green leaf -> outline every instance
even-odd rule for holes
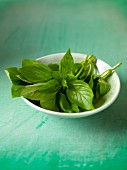
[[[75,80],[71,81],[69,84],[68,82],[68,87],[66,91],[67,96],[71,103],[73,103],[82,108],[88,110],[94,109],[92,102],[93,100],[93,94],[92,90],[87,83],[84,82],[80,80]]]
[[[80,111],[77,105],[73,103],[72,104],[72,108],[73,112],[77,113],[80,112]]]
[[[102,79],[99,79],[99,83],[98,81],[99,85],[99,92],[101,96],[105,95],[110,89],[110,86],[108,82]]]
[[[36,60],[27,59],[23,59],[22,62],[22,67],[35,64],[40,64],[40,62]]]
[[[49,110],[58,111],[59,109],[57,105],[56,98],[57,93],[61,87],[61,83],[58,81],[60,80],[54,79],[52,80],[51,80],[44,84],[46,85],[42,86],[41,91],[41,98],[40,103],[41,107]]]
[[[22,92],[21,95],[26,98],[32,100],[42,100],[43,96],[46,95],[50,95],[50,93],[57,93],[57,92],[60,88],[60,84],[58,80],[54,79],[51,80],[46,83],[40,83],[32,85],[25,86],[25,87]]]
[[[53,93],[43,93],[41,97],[40,104],[42,108],[54,111],[59,111],[59,108],[56,102],[56,93],[55,92]]]
[[[73,67],[73,71],[72,69],[74,75],[76,76],[77,74],[80,70],[82,66],[82,64],[80,63],[74,63]]]
[[[48,66],[54,71],[59,71],[59,65],[57,64],[49,64]]]
[[[70,49],[69,48],[66,54],[65,54],[60,62],[59,66],[59,70],[61,78],[66,78],[68,74],[70,74],[72,71],[74,63],[73,57],[72,57]]]
[[[60,93],[59,96],[60,97],[59,100],[59,104],[62,111],[68,113],[72,113],[73,112],[72,109],[71,104],[67,98],[66,95],[65,95],[62,93]]]
[[[5,72],[10,80],[11,80],[12,84],[17,85],[22,85],[27,84],[23,82],[26,82],[26,80],[24,81],[25,80],[21,79],[21,76],[16,67],[13,67],[5,69]]]
[[[43,64],[35,64],[26,66],[23,67],[18,69],[18,73],[19,71],[20,73],[24,78],[33,83],[46,82],[52,79],[52,72],[51,68]]]
[[[21,93],[25,87],[26,86],[20,85],[12,85],[11,90],[12,98],[19,97],[21,96]]]
[[[49,93],[56,92],[60,89],[61,85],[60,81],[56,79],[53,79],[49,81],[42,86],[40,90],[46,93]]]
[[[28,99],[33,100],[40,100],[41,98],[41,90],[40,90],[44,84],[45,83],[37,83],[39,84],[29,85],[25,86],[22,92],[21,91],[21,96],[22,96]]]

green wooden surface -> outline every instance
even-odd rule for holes
[[[84,170],[127,170],[127,72],[126,74],[127,66],[127,0],[77,0],[47,0],[23,1],[1,0],[0,3],[0,87],[0,170],[59,170],[75,170],[79,169]],[[65,52],[70,47],[73,52],[93,54],[113,66],[118,62],[122,60],[123,64],[117,71],[121,81],[121,89],[119,97],[114,104],[104,111],[98,114],[89,117],[78,119],[65,119],[46,115],[40,112],[35,110],[24,103],[21,98],[12,99],[10,91],[11,85],[3,70],[7,67],[20,66],[22,59],[25,58],[35,59],[44,55],[60,52]]]

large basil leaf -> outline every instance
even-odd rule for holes
[[[59,70],[61,77],[62,78],[66,78],[68,74],[70,74],[72,71],[74,63],[73,57],[72,57],[70,49],[69,48],[66,54],[65,54],[60,62],[59,66]]]
[[[94,109],[92,102],[93,100],[93,94],[92,90],[87,83],[84,82],[80,80],[74,80],[68,83],[68,87],[66,91],[67,96],[71,103],[75,103],[78,106],[84,109],[89,110]]]
[[[47,96],[45,95],[50,95],[50,93],[57,93],[57,92],[60,88],[60,84],[58,80],[54,79],[51,80],[46,83],[40,83],[32,85],[25,86],[25,87],[22,92],[21,95],[22,96],[28,99],[33,100],[42,100],[43,97],[44,99],[44,95]]]
[[[40,64],[40,62],[36,60],[27,59],[23,59],[22,62],[22,67],[35,64]]]
[[[18,73],[19,71],[20,73],[24,78],[33,83],[46,82],[52,79],[52,69],[49,67],[43,64],[34,64],[32,65],[28,65],[18,69]]]

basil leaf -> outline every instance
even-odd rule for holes
[[[12,85],[11,90],[12,98],[19,97],[21,96],[21,93],[25,87],[26,86],[20,85]]]
[[[66,95],[65,95],[62,93],[59,94],[60,99],[59,97],[59,103],[61,110],[68,113],[72,113],[73,112],[72,109],[71,104],[67,98]]]
[[[80,69],[81,69],[82,65],[81,63],[74,63],[73,68],[72,72],[73,70],[73,75],[75,75],[76,76]]]
[[[51,68],[43,64],[35,64],[26,66],[23,67],[18,69],[18,73],[19,71],[20,73],[24,78],[33,83],[46,82],[52,79],[52,72]]]
[[[41,107],[49,110],[58,111],[59,109],[57,105],[56,98],[57,93],[61,87],[61,85],[59,81],[60,80],[54,79],[52,80],[51,80],[46,83],[45,84],[40,90],[41,94],[41,98],[40,103]]]
[[[56,102],[56,93],[55,92],[53,93],[43,93],[41,97],[40,103],[41,107],[49,110],[55,111],[59,111],[59,108]]]
[[[48,66],[54,71],[59,71],[59,65],[57,64],[49,64]]]
[[[36,60],[27,59],[23,59],[22,62],[22,67],[35,64],[40,64],[40,62]]]
[[[23,85],[26,84],[24,80],[21,80],[21,78],[20,78],[21,76],[16,67],[7,68],[7,69],[5,69],[5,72],[10,80],[11,80],[12,84],[14,84],[14,85]],[[20,77],[19,76],[20,76]]]
[[[75,80],[71,81],[69,84],[68,82],[68,87],[66,91],[67,96],[71,103],[75,103],[78,106],[84,109],[89,110],[94,109],[92,102],[93,100],[93,94],[92,90],[87,83],[84,82],[80,80]]]
[[[77,113],[80,112],[80,111],[77,105],[73,103],[72,106],[72,108],[73,112]]]
[[[25,86],[22,92],[21,91],[21,96],[22,96],[28,99],[33,100],[40,100],[41,98],[41,92],[40,91],[41,87],[45,84],[43,83],[37,83],[39,84],[29,85]]]
[[[102,79],[99,79],[99,92],[101,96],[106,94],[110,89],[110,86],[108,82]]]
[[[60,85],[60,84],[58,80],[54,79],[52,80],[51,80],[46,83],[40,83],[32,85],[25,86],[25,87],[22,92],[21,95],[26,98],[32,100],[41,100],[43,97],[43,95],[49,95],[51,93],[57,93],[58,89],[59,91]]]
[[[66,54],[65,54],[60,62],[59,66],[59,70],[61,78],[66,78],[68,74],[70,74],[72,71],[74,63],[73,57],[72,57],[70,49],[69,48]]]
[[[49,81],[43,85],[40,89],[40,91],[42,91],[46,93],[58,92],[59,88],[60,90],[61,85],[60,81],[56,79],[53,79]]]

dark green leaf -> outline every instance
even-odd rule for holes
[[[65,54],[60,62],[59,66],[59,70],[61,78],[66,78],[68,74],[70,74],[72,71],[74,63],[73,57],[72,57],[70,49],[69,48],[66,54]]]
[[[49,64],[48,66],[54,71],[59,71],[59,65],[57,64]]]
[[[72,70],[74,75],[78,75],[77,74],[81,68],[82,66],[82,64],[80,63],[74,63],[73,70]]]
[[[60,99],[59,97],[59,103],[60,107],[63,112],[72,113],[73,112],[72,109],[71,104],[67,98],[66,95],[65,95],[62,93],[59,94]]]
[[[66,91],[67,96],[71,103],[73,103],[80,107],[84,109],[89,110],[93,109],[93,103],[92,105],[93,98],[93,94],[92,90],[87,83],[84,82],[80,80],[75,80],[71,81],[68,85],[68,87]]]

